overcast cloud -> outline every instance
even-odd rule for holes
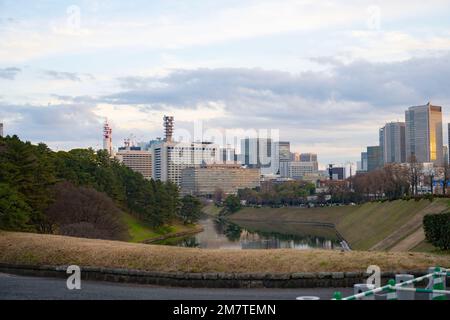
[[[331,3],[304,1],[232,1],[221,4],[199,0],[193,6],[182,2],[157,1],[150,3],[137,0],[127,3],[115,1],[36,1],[21,0],[16,2],[0,2],[0,111],[0,121],[5,123],[5,132],[36,142],[47,142],[52,148],[65,149],[101,145],[101,126],[106,116],[112,124],[115,148],[121,145],[123,138],[133,135],[139,140],[149,140],[162,135],[162,116],[169,113],[175,117],[176,128],[191,129],[195,120],[202,120],[205,128],[214,128],[238,133],[250,128],[279,129],[281,139],[291,141],[293,152],[318,152],[321,163],[355,161],[367,145],[377,144],[378,128],[388,121],[403,120],[406,107],[430,102],[444,106],[444,122],[449,120],[450,94],[450,21],[447,16],[450,9],[448,1],[435,0],[426,4],[421,1],[378,1],[374,7],[372,1],[342,1]]]

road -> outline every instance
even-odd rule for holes
[[[330,299],[335,291],[340,291],[345,295],[352,295],[352,288],[274,289],[263,288],[241,289],[203,288],[180,288],[130,284],[90,281],[81,281],[81,290],[67,290],[65,279],[55,278],[26,277],[0,273],[0,300],[25,300],[29,299],[48,300],[58,299],[67,300],[294,300],[299,296],[316,296],[322,299]]]

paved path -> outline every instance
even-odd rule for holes
[[[447,208],[446,205],[440,202],[433,202],[415,215],[406,223],[399,228],[394,232],[384,239],[369,249],[372,251],[382,251],[386,250],[393,251],[407,251],[411,249],[422,241],[424,240],[424,235],[420,234],[417,230],[421,229],[423,218],[426,214],[441,212]]]
[[[397,252],[404,252],[412,250],[415,247],[425,240],[425,233],[423,227],[420,227],[420,228],[402,240],[390,249],[390,251]]]
[[[317,296],[323,299],[330,299],[335,291],[341,291],[345,295],[351,295],[353,290],[349,288],[274,289],[263,288],[261,289],[227,289],[158,287],[158,286],[112,283],[108,282],[82,281],[81,286],[81,290],[75,290],[71,291],[66,288],[66,279],[54,278],[27,277],[5,274],[0,273],[0,300],[13,299],[35,299],[46,300],[53,299],[76,300],[80,299],[87,300],[93,299],[110,300],[128,300],[132,299],[145,300],[262,300],[292,300],[299,296]]]

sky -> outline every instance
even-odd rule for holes
[[[443,106],[444,124],[450,121],[450,2],[446,0],[416,1],[352,0],[342,1],[286,0],[234,1],[179,0],[152,1],[128,0],[38,1],[0,0],[0,122],[4,122],[6,134],[13,134],[35,143],[44,142],[56,151],[82,147],[100,148],[102,144],[102,125],[107,117],[113,128],[114,146],[119,147],[125,138],[147,141],[163,135],[162,118],[165,114],[175,116],[175,129],[193,131],[194,124],[229,135],[240,137],[250,130],[277,130],[280,139],[291,141],[291,151],[318,153],[320,163],[341,163],[358,160],[366,146],[378,144],[378,129],[389,121],[404,121],[405,108],[428,103]]]

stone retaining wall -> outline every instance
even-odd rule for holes
[[[365,283],[366,279],[368,275],[361,272],[329,272],[307,273],[280,273],[276,274],[262,273],[172,273],[110,268],[88,267],[81,267],[81,277],[85,280],[106,281],[128,283],[148,284],[166,286],[191,287],[230,288],[291,288],[340,287],[351,287],[357,283]],[[0,272],[29,276],[56,277],[67,278],[67,266],[43,266],[19,265],[0,263]],[[391,272],[384,272],[382,275],[382,284],[387,283],[388,279],[395,278],[395,273]],[[412,274],[417,277],[426,274],[428,270],[414,270],[416,271],[402,272]],[[446,282],[450,285],[450,277],[448,277]]]

